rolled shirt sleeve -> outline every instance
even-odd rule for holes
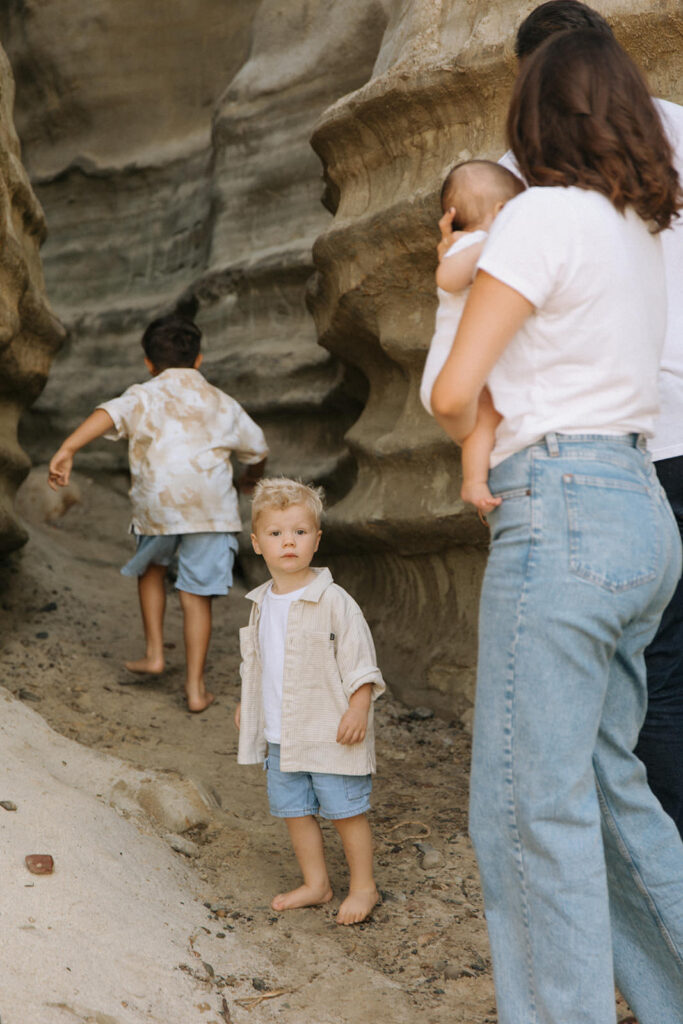
[[[339,625],[336,640],[336,658],[345,694],[348,698],[362,686],[368,683],[372,683],[372,699],[375,700],[385,692],[386,686],[376,662],[376,654],[370,630],[360,609],[356,613],[349,616]]]

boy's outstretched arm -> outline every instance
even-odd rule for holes
[[[97,438],[114,429],[115,425],[111,416],[103,409],[96,409],[90,416],[86,418],[74,432],[66,439],[50,461],[48,480],[49,486],[54,490],[68,485],[73,464],[73,458],[76,452]]]

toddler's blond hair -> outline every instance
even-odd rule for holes
[[[280,478],[264,478],[259,480],[255,487],[252,501],[252,528],[254,528],[260,514],[268,509],[283,510],[293,505],[304,505],[311,513],[319,527],[324,507],[324,492],[322,488],[291,479],[282,477]]]

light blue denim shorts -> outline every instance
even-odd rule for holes
[[[120,571],[127,576],[142,576],[151,564],[168,566],[177,555],[178,571],[175,588],[198,596],[218,596],[228,594],[233,582],[233,566],[238,547],[236,534],[207,532],[176,535],[136,535],[137,549],[135,554]]]
[[[267,772],[267,788],[270,810],[273,816],[283,818],[295,818],[318,814],[322,817],[331,820],[348,818],[367,812],[370,808],[370,796],[372,788],[372,775],[356,776],[324,773],[284,772],[280,770],[280,745],[269,743],[267,756],[264,766]]]

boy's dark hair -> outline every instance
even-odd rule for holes
[[[672,149],[641,73],[613,36],[587,29],[558,32],[545,41],[524,63],[515,84],[507,121],[508,141],[528,186],[575,186],[603,193],[620,212],[631,206],[644,221],[653,221],[658,231],[669,226],[683,200],[679,179],[673,164]]]
[[[594,10],[578,0],[548,0],[531,12],[518,28],[515,44],[516,57],[520,60],[532,53],[550,36],[561,31],[583,29],[593,29],[606,35],[612,36],[612,31],[606,20]]]
[[[193,367],[200,350],[201,332],[197,325],[187,317],[174,313],[156,319],[149,324],[143,335],[141,343],[145,354],[158,372],[171,368],[182,368]]]

